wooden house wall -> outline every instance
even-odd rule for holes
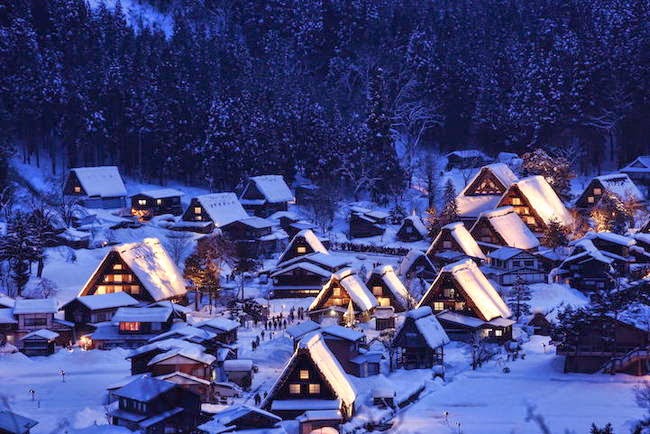
[[[295,365],[282,384],[272,399],[286,400],[297,399],[308,399],[331,400],[338,399],[330,385],[323,377],[312,361],[308,356],[303,354],[298,356]],[[309,393],[309,384],[320,384],[320,393]],[[294,394],[290,393],[290,384],[300,384],[300,394]],[[309,379],[300,379],[300,370],[306,370],[309,374]]]
[[[584,190],[579,198],[575,202],[576,207],[583,208],[589,208],[595,206],[600,200],[603,194],[606,190],[602,183],[599,179],[592,179],[588,185]],[[601,188],[601,193],[596,194],[595,188]],[[588,201],[591,196],[592,200]]]
[[[161,361],[155,364],[150,367],[150,372],[155,376],[170,374],[174,372],[179,372],[191,375],[206,380],[212,380],[212,376],[213,370],[211,366],[180,356],[174,356],[173,358]]]
[[[91,278],[82,291],[80,295],[81,296],[118,292],[122,291],[127,293],[137,300],[151,302],[155,301],[141,283],[137,276],[133,273],[128,265],[121,258],[117,252],[111,251],[104,259],[97,272]],[[112,275],[121,275],[122,282],[113,281]],[[120,265],[122,269],[118,270],[113,269],[115,265]],[[99,288],[103,286],[106,288]]]
[[[301,285],[310,287],[317,286],[321,286],[326,282],[327,278],[323,276],[301,269],[297,268],[272,278],[275,285],[288,286],[301,286]]]
[[[300,256],[304,256],[309,254],[314,253],[314,251],[310,244],[307,242],[303,236],[295,237],[294,238],[291,243],[291,249],[286,252],[283,258],[283,262]],[[302,253],[298,252],[299,248],[304,248],[306,252]]]
[[[515,183],[508,191],[501,200],[498,207],[507,206],[512,206],[514,210],[521,218],[524,223],[535,233],[539,233],[543,231],[546,225],[544,221],[540,218],[532,204],[528,200],[521,192]],[[516,205],[513,204],[513,200],[517,198],[520,200],[520,204]]]
[[[609,265],[601,262],[594,259],[590,259],[584,262],[577,262],[584,259],[583,257],[572,262],[567,262],[561,267],[565,272],[563,275],[567,283],[574,288],[587,291],[589,290],[609,288],[613,287],[613,281],[610,276]]]
[[[440,233],[439,237],[436,238],[426,253],[431,261],[436,261],[435,254],[443,251],[448,250],[464,253],[462,249],[453,236],[452,236],[450,231],[444,228]],[[449,247],[445,247],[446,243]]]
[[[422,305],[430,306],[433,312],[437,313],[443,310],[448,310],[483,319],[479,311],[456,280],[452,277],[451,273],[443,273],[442,278],[434,281],[432,287],[427,293],[422,301]],[[443,303],[443,309],[436,309],[435,302]],[[453,290],[453,294],[445,295],[445,290]]]
[[[366,220],[353,213],[350,216],[350,233],[351,237],[355,238],[359,238],[377,236],[383,234],[384,229],[377,225],[379,224]]]
[[[210,222],[214,223],[212,219],[202,206],[197,198],[192,198],[189,205],[183,214],[181,218],[183,221],[192,222]],[[197,208],[201,212],[194,212]]]
[[[424,237],[420,233],[415,227],[413,223],[410,219],[405,219],[403,222],[396,235],[397,239],[401,241],[408,242],[412,242],[422,240]]]
[[[490,223],[488,218],[484,217],[480,217],[477,221],[473,227],[471,228],[470,233],[474,239],[478,242],[488,243],[503,246],[507,246],[506,242]]]
[[[179,215],[183,212],[181,204],[181,200],[180,196],[174,196],[159,198],[153,198],[142,194],[138,194],[131,197],[131,208],[134,210],[143,211],[147,211],[149,216],[153,216],[165,214]],[[144,201],[147,203],[141,204],[139,201]]]
[[[486,168],[482,168],[479,174],[473,182],[468,187],[465,191],[464,195],[469,196],[498,195],[505,193],[506,188],[498,178],[494,174],[492,171]]]
[[[86,193],[77,177],[76,172],[70,171],[68,175],[63,189],[64,195],[69,196],[85,196]],[[75,187],[79,187],[80,191],[78,192],[75,191]]]
[[[372,273],[366,284],[366,285],[377,299],[380,306],[384,307],[391,306],[395,309],[395,312],[404,312],[408,306],[403,306],[403,304],[400,300],[396,298],[392,291],[386,285],[380,274]],[[375,291],[375,287],[381,288],[379,291]]]

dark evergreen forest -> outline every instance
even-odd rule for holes
[[[121,7],[90,6],[81,0],[13,0],[0,3],[0,144],[34,163],[46,155],[52,171],[80,165],[119,164],[125,174],[155,181],[178,180],[209,185],[215,190],[230,189],[248,174],[280,173],[291,179],[300,174],[318,182],[338,180],[355,184],[371,178],[377,192],[398,191],[413,168],[405,162],[420,146],[439,152],[472,147],[494,154],[499,151],[523,152],[535,148],[571,150],[581,171],[598,171],[605,163],[619,165],[648,150],[650,139],[650,2],[646,0],[215,0],[150,0],[155,8],[174,17],[171,34],[143,26],[129,25]]]

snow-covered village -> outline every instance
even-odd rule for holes
[[[376,432],[411,434],[650,434],[650,187],[650,5],[647,1],[509,0],[272,0],[19,0],[0,3],[0,434],[356,434]]]

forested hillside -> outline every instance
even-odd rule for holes
[[[570,149],[581,170],[597,171],[604,163],[618,165],[648,150],[650,115],[650,3],[645,0],[319,0],[254,0],[152,1],[146,5],[173,17],[173,32],[128,24],[119,1],[108,7],[75,0],[14,0],[0,5],[0,136],[3,146],[34,160],[46,154],[57,172],[64,166],[119,164],[126,174],[158,180],[176,179],[209,185],[214,190],[231,188],[244,176],[255,173],[282,173],[290,179],[299,173],[317,181],[339,179],[356,183],[371,179],[377,193],[398,190],[412,169],[409,161],[419,145],[441,152],[475,146],[489,153],[524,150],[540,146],[550,149]]]

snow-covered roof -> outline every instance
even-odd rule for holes
[[[177,348],[185,348],[197,351],[202,351],[206,349],[202,345],[181,339],[173,338],[169,338],[163,340],[149,343],[133,350],[126,358],[129,359],[155,350],[168,351]]]
[[[630,172],[630,173],[635,172],[639,172],[644,173],[650,171],[650,155],[643,155],[636,158],[630,163],[621,169],[621,171]]]
[[[81,296],[76,298],[79,302],[91,310],[111,309],[112,308],[127,306],[136,306],[139,302],[125,292],[115,292],[117,293],[100,294],[85,296]]]
[[[14,317],[12,309],[0,309],[0,324],[17,324],[18,322]]]
[[[516,184],[521,192],[523,194],[542,220],[547,224],[554,219],[563,225],[567,226],[571,224],[573,220],[571,215],[560,198],[546,180],[542,176],[536,175],[519,180]]]
[[[308,229],[299,232],[294,236],[283,252],[278,259],[278,263],[282,263],[286,255],[290,254],[293,250],[298,240],[304,240],[311,249],[315,252],[325,254],[329,254],[328,250],[322,243],[312,230]]]
[[[456,202],[458,210],[458,214],[463,217],[477,217],[482,212],[493,209],[498,206],[501,196],[499,195],[480,195],[472,196],[460,195],[456,197]]]
[[[155,378],[172,382],[178,384],[183,384],[200,383],[208,386],[211,384],[210,381],[179,371],[175,371],[164,375],[160,375],[155,377]]]
[[[271,275],[271,277],[275,277],[291,271],[297,269],[301,269],[323,277],[329,277],[331,274],[331,272],[322,268],[317,265],[304,261],[302,262],[295,263],[287,267],[280,268],[275,270]]]
[[[316,330],[320,329],[320,324],[310,320],[306,320],[301,323],[288,327],[285,331],[289,336],[295,339],[303,336],[307,334]]]
[[[76,176],[85,192],[88,196],[110,197],[119,197],[126,196],[127,192],[124,183],[116,166],[99,166],[97,167],[88,167],[74,168],[70,169]]]
[[[564,259],[564,260],[560,266],[561,268],[564,263],[576,261],[575,260],[581,258],[588,256],[594,259],[604,263],[611,264],[614,260],[604,255],[593,243],[591,239],[584,238],[579,240],[572,242],[573,247],[574,245],[574,250],[570,256]]]
[[[407,221],[411,222],[411,223],[415,229],[422,237],[426,237],[428,235],[428,231],[425,225],[420,217],[416,215],[410,215],[405,218],[403,223],[402,224]]]
[[[263,175],[261,176],[254,176],[249,179],[255,184],[260,193],[264,196],[267,202],[272,203],[288,202],[293,200],[293,195],[291,191],[281,175]],[[243,198],[247,189],[242,194]]]
[[[629,177],[627,174],[621,173],[616,173],[612,174],[599,176],[594,178],[600,181],[605,188],[607,190],[622,199],[631,198],[635,199],[639,201],[644,201],[645,199],[644,195]]]
[[[432,312],[431,307],[427,306],[423,306],[410,311],[406,314],[407,318],[413,319],[415,325],[420,333],[424,338],[427,344],[431,348],[437,348],[450,342],[448,335],[446,333]]]
[[[231,372],[242,372],[249,371],[253,369],[253,360],[247,359],[232,359],[224,361],[223,366],[224,371]]]
[[[154,357],[148,362],[148,366],[151,366],[173,357],[178,356],[199,362],[208,365],[212,365],[216,360],[215,356],[205,353],[205,351],[196,348],[184,347],[171,349],[164,353],[159,354]]]
[[[405,276],[406,274],[411,268],[416,261],[422,257],[431,265],[432,270],[436,268],[431,263],[429,259],[423,251],[416,249],[411,249],[404,257],[400,263],[397,272],[399,276]]]
[[[198,328],[207,327],[219,330],[226,332],[232,331],[240,326],[239,322],[222,317],[216,317],[198,323],[193,325]]]
[[[339,325],[334,325],[323,328],[321,332],[324,335],[328,335],[344,339],[350,341],[355,342],[363,339],[366,336],[361,332],[357,331],[348,327],[344,327]]]
[[[488,256],[489,258],[503,260],[507,260],[517,255],[522,252],[522,249],[507,246],[503,246],[489,253]]]
[[[503,163],[494,163],[482,167],[467,184],[461,192],[461,196],[465,196],[469,188],[477,179],[483,173],[487,171],[491,173],[496,177],[506,190],[514,183],[517,182],[518,178],[510,168],[510,167]]]
[[[412,301],[412,297],[403,283],[399,278],[391,265],[384,265],[376,268],[373,272],[373,274],[378,274],[385,285],[402,305],[406,309],[409,305],[409,301]]]
[[[166,322],[172,313],[171,309],[163,307],[137,308],[128,307],[119,307],[111,320],[114,325],[121,322]]]
[[[162,300],[184,295],[186,292],[185,281],[179,269],[159,240],[155,238],[146,238],[141,242],[135,242],[113,247],[113,251],[116,251],[139,280],[145,289],[156,302]]]
[[[425,295],[418,306],[419,308],[423,301],[427,299],[428,292],[432,290],[436,285],[438,279],[442,278],[444,273],[450,273],[455,280],[464,291],[482,316],[488,321],[498,317],[502,317],[507,318],[511,316],[511,311],[496,290],[473,260],[467,259],[445,266]]]
[[[15,315],[22,314],[45,313],[56,313],[58,310],[56,300],[51,298],[47,298],[45,299],[22,299],[16,300],[13,311]]]
[[[49,341],[56,339],[59,335],[58,333],[45,329],[41,329],[29,333],[21,338],[21,340],[23,340],[36,337],[48,340]]]
[[[211,332],[207,330],[200,329],[196,327],[183,323],[178,327],[173,328],[165,333],[162,333],[149,339],[149,342],[154,342],[164,340],[176,336],[180,336],[184,339],[195,340],[207,340],[215,338],[216,334]]]
[[[507,327],[513,324],[516,321],[499,317],[489,321],[484,321],[478,318],[462,314],[462,313],[450,311],[443,311],[436,316],[440,319],[473,328],[477,328],[485,325],[489,325],[503,327]]]
[[[514,247],[527,250],[537,248],[540,244],[538,239],[515,211],[512,207],[508,206],[498,208],[494,210],[481,213],[478,220],[475,225],[479,224],[480,219],[485,219],[490,225],[503,239],[508,246]]]
[[[214,414],[212,419],[224,425],[229,425],[241,418],[251,413],[256,413],[277,423],[281,421],[281,418],[267,411],[251,406],[239,404],[231,406],[224,410]]]
[[[444,225],[436,238],[430,246],[429,250],[438,244],[446,232],[450,234],[464,253],[468,256],[485,260],[486,258],[480,247],[461,221]]]
[[[13,308],[15,304],[15,300],[14,299],[3,294],[0,294],[0,308]]]
[[[115,396],[131,399],[143,402],[149,401],[177,386],[173,383],[150,377],[141,377],[131,382],[125,386],[113,392]]]
[[[10,433],[23,434],[27,433],[32,428],[38,424],[38,422],[29,418],[12,412],[8,410],[0,410],[0,431]]]
[[[295,419],[301,422],[330,420],[337,421],[342,420],[342,416],[339,410],[309,410],[304,413]],[[321,434],[327,434],[319,428],[318,433]],[[338,430],[335,432],[338,434]]]
[[[453,151],[447,154],[446,157],[452,156],[456,156],[460,158],[478,158],[489,159],[486,154],[479,150],[473,149],[468,149],[466,150],[459,150]]]
[[[594,232],[590,231],[582,238],[591,240],[598,239],[622,246],[630,247],[636,244],[636,240],[634,238],[610,232]]]
[[[146,190],[136,194],[141,195],[149,197],[153,199],[159,199],[184,195],[184,192],[175,189],[167,188],[160,188],[162,189]]]
[[[220,227],[224,226],[237,220],[245,219],[249,217],[234,193],[230,192],[216,193],[197,196],[195,199],[199,202],[205,213],[207,213],[215,226]]]
[[[356,392],[353,386],[339,362],[327,346],[323,338],[320,334],[315,334],[307,339],[303,339],[300,343],[296,352],[293,357],[294,359],[298,353],[306,351],[312,360],[315,366],[320,372],[333,389],[337,397],[347,405],[352,405],[356,399]],[[289,365],[292,365],[290,360]]]
[[[310,310],[317,308],[323,300],[329,286],[337,282],[347,293],[355,305],[362,311],[367,311],[378,305],[378,301],[360,277],[350,268],[345,268],[333,274],[330,279],[325,285],[316,298],[310,307]]]
[[[243,219],[237,220],[245,225],[258,229],[267,228],[274,226],[269,220],[259,217],[255,216],[251,216]]]

